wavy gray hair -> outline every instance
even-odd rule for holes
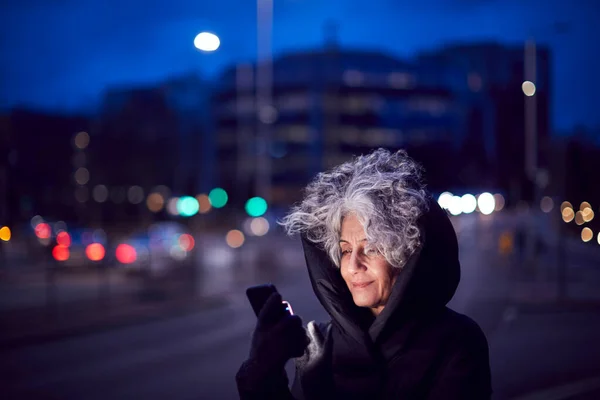
[[[336,266],[340,266],[341,253],[339,243],[343,217],[353,212],[365,228],[365,234],[370,246],[375,248],[393,267],[402,268],[408,259],[421,244],[417,220],[428,208],[427,195],[422,182],[422,168],[402,150],[393,153],[381,148],[367,155],[357,157],[350,161],[342,164],[327,172],[319,173],[313,181],[305,188],[304,199],[297,205],[278,223],[283,226],[288,235],[301,234],[327,252]]]

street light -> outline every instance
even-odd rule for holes
[[[198,49],[202,51],[208,52],[212,52],[218,49],[220,45],[220,40],[217,35],[207,32],[201,32],[195,37],[194,42],[194,46]]]

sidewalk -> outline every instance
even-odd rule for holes
[[[597,342],[600,337],[600,264],[590,262],[571,252],[567,255],[562,284],[555,249],[540,255],[534,265],[516,262],[515,257],[506,257],[503,262],[493,267],[493,279],[481,290],[482,298],[491,303],[495,302],[502,314],[500,321],[488,335],[495,393],[494,399],[544,400],[561,399],[596,399],[600,389],[600,347]]]
[[[493,381],[495,392],[495,399],[517,399],[526,400],[543,399],[547,400],[556,399],[594,398],[596,397],[574,397],[597,392],[600,388],[600,348],[597,344],[600,333],[600,307],[593,309],[568,310],[514,306],[506,313],[504,322],[492,337],[488,338],[490,346],[490,358],[494,374]],[[590,385],[590,379],[595,383]]]

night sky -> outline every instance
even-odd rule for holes
[[[234,62],[254,60],[256,52],[256,1],[249,0],[6,0],[0,6],[0,51],[2,59],[0,67],[0,107],[6,108],[19,104],[66,111],[89,110],[96,104],[103,89],[108,85],[150,84],[174,75],[195,70],[208,78],[214,78],[220,69]],[[528,35],[535,35],[540,43],[548,44],[554,52],[554,82],[553,121],[555,129],[566,130],[580,123],[593,127],[600,126],[600,113],[597,109],[600,90],[600,1],[592,0],[353,0],[275,0],[273,51],[276,55],[286,51],[322,46],[325,21],[334,20],[339,24],[338,35],[340,44],[347,47],[380,49],[402,57],[410,57],[420,50],[432,49],[449,42],[490,39],[520,45]],[[222,46],[216,53],[199,53],[193,46],[194,36],[205,29],[220,35]],[[570,24],[567,33],[557,34],[552,28],[555,22]]]

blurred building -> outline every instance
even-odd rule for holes
[[[75,142],[75,138],[79,132],[86,132],[90,126],[90,118],[83,116],[74,116],[58,115],[23,109],[16,109],[0,118],[0,188],[2,208],[0,210],[5,219],[5,223],[12,224],[28,221],[32,216],[39,214],[46,218],[69,221],[77,220],[80,200],[84,197],[76,180],[78,165],[82,161]]]
[[[540,168],[547,170],[547,161],[540,150],[548,140],[550,133],[550,118],[551,74],[549,49],[542,47],[526,53],[525,46],[507,46],[495,43],[478,43],[453,45],[418,55],[419,76],[425,84],[450,88],[460,105],[468,110],[466,128],[462,135],[463,141],[461,159],[467,161],[461,172],[468,181],[485,181],[497,189],[505,191],[509,196],[509,201],[533,198],[531,181],[526,172],[526,102],[537,101],[535,124],[537,133],[537,155]],[[522,83],[530,76],[525,76],[526,54],[535,70],[535,99],[525,96]]]
[[[125,218],[138,220],[148,217],[149,212],[145,206],[145,197],[159,186],[165,194],[181,195],[186,194],[196,195],[208,183],[203,182],[210,176],[207,165],[210,158],[209,146],[205,145],[208,120],[206,109],[206,89],[202,81],[194,74],[174,78],[154,86],[115,88],[107,91],[93,130],[90,151],[93,155],[90,182],[93,189],[98,188],[100,195],[92,199],[97,203],[105,203],[102,218]],[[108,196],[103,195],[108,191]]]
[[[442,188],[455,177],[450,167],[460,147],[460,133],[464,131],[464,112],[458,104],[451,90],[447,88],[421,85],[415,65],[378,52],[344,50],[331,46],[325,49],[288,54],[275,59],[272,65],[273,75],[273,108],[258,110],[255,105],[257,69],[256,65],[243,65],[228,69],[219,80],[221,84],[214,92],[212,102],[218,161],[218,177],[220,185],[234,193],[239,204],[256,194],[255,185],[257,158],[256,137],[259,128],[267,128],[271,137],[269,149],[272,190],[269,198],[273,205],[286,205],[298,199],[301,188],[318,172],[375,148],[384,147],[391,149],[405,148],[428,167],[431,186]]]

